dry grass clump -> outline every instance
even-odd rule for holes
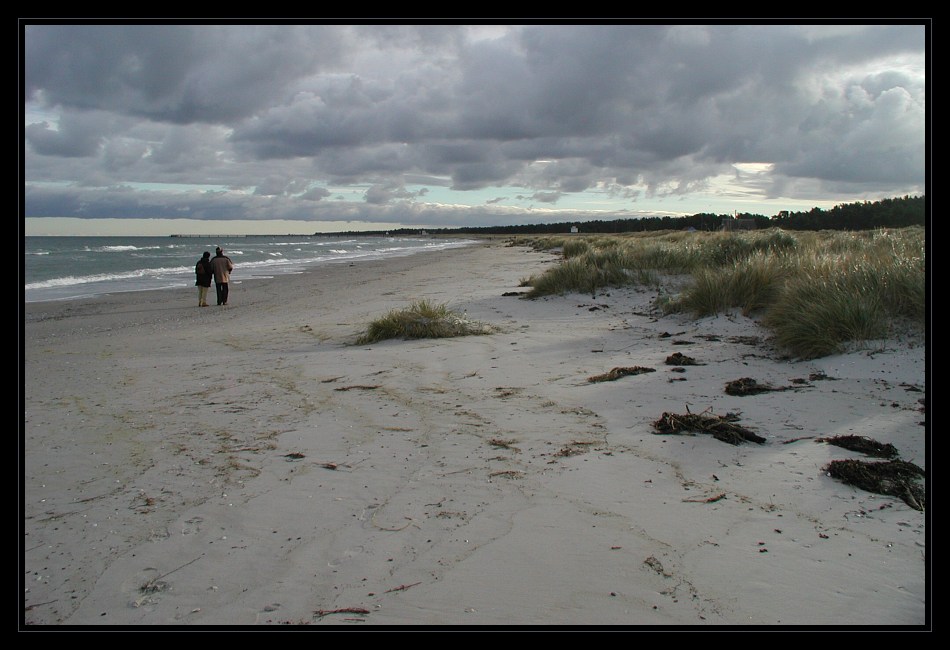
[[[489,325],[469,320],[464,314],[449,310],[445,304],[434,304],[426,300],[420,300],[401,310],[392,310],[386,315],[371,322],[367,329],[356,341],[360,345],[390,339],[443,338],[493,333],[494,329]]]

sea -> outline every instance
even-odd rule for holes
[[[356,263],[459,247],[475,244],[474,240],[425,236],[326,236],[322,235],[272,236],[257,235],[203,236],[181,235],[160,237],[124,237],[118,236],[72,237],[28,236],[24,238],[22,271],[25,302],[78,299],[121,292],[194,287],[194,266],[205,250],[214,256],[216,247],[220,246],[236,265],[231,281],[236,283],[298,273],[325,264]]]

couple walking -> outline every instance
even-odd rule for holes
[[[196,265],[196,284],[199,288],[199,307],[208,306],[207,295],[213,277],[216,287],[217,305],[226,305],[228,301],[229,285],[229,275],[234,267],[230,258],[224,255],[221,248],[217,246],[215,258],[210,258],[210,252],[206,251]]]

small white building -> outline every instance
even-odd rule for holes
[[[579,232],[579,230],[577,226],[572,226],[570,232],[573,234],[575,234]]]

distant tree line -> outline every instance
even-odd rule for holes
[[[859,202],[838,205],[826,211],[816,207],[806,212],[783,211],[771,217],[748,213],[738,213],[734,215],[721,215],[702,213],[680,217],[663,216],[608,220],[580,221],[566,221],[556,223],[477,227],[439,228],[403,228],[384,231],[334,233],[349,236],[363,234],[418,235],[424,233],[447,235],[461,234],[476,235],[556,234],[569,233],[574,226],[582,233],[611,233],[693,229],[707,231],[722,230],[724,220],[741,219],[754,221],[757,229],[775,227],[791,230],[861,230],[905,227],[915,225],[926,225],[926,205],[924,196],[906,196],[871,202]]]
[[[793,212],[783,211],[769,220],[769,225],[791,230],[864,230],[888,227],[895,228],[916,225],[925,225],[926,215],[925,196],[915,197],[905,196],[901,198],[893,198],[872,202],[859,202],[838,205],[825,212],[816,207],[807,212]]]

